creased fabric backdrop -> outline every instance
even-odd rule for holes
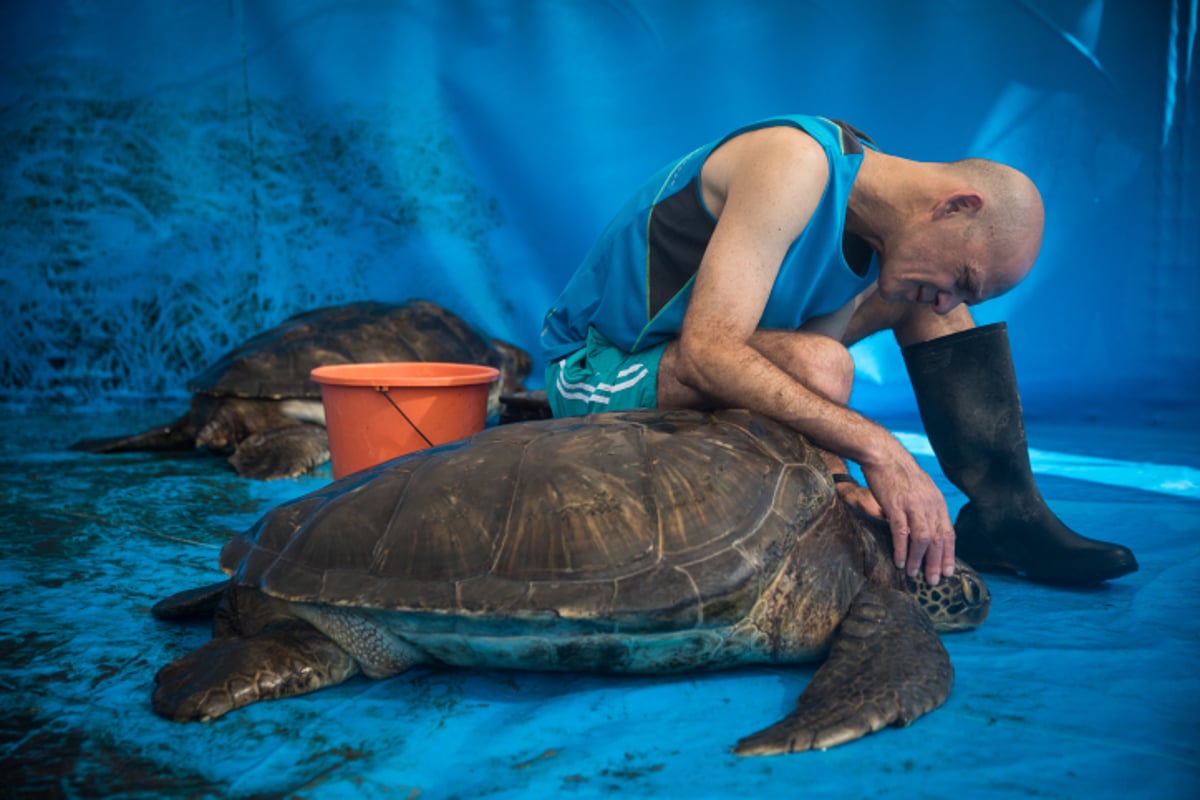
[[[0,502],[0,784],[4,796],[57,797],[798,797],[1195,797],[1200,785],[1200,639],[1195,622],[1200,585],[1200,432],[1195,426],[1200,248],[1197,0],[799,0],[795,2],[254,0],[7,0],[0,10],[0,399]],[[268,484],[244,480],[212,457],[68,453],[69,441],[163,422],[179,412],[186,379],[238,340],[299,310],[352,299],[431,298],[535,352],[542,314],[610,215],[645,174],[676,155],[757,117],[793,110],[849,119],[894,153],[938,161],[980,154],[1028,170],[1045,194],[1050,221],[1040,264],[1022,287],[979,310],[980,321],[1009,320],[1041,489],[1054,509],[1082,533],[1131,545],[1142,569],[1096,590],[1070,591],[993,575],[993,615],[977,633],[945,638],[959,676],[947,705],[912,726],[824,752],[762,760],[733,757],[732,741],[786,714],[812,668],[646,679],[418,669],[389,681],[356,680],[301,698],[253,705],[211,725],[178,726],[152,716],[149,700],[155,669],[208,638],[204,624],[173,627],[152,621],[147,608],[167,593],[217,579],[216,549],[273,505],[328,483],[328,472]],[[965,500],[940,474],[915,419],[897,348],[882,337],[856,347],[861,407],[885,418],[940,484],[953,511]]]
[[[299,310],[350,299],[428,297],[535,352],[543,313],[610,215],[639,181],[663,162],[744,122],[779,112],[815,113],[851,120],[891,152],[929,161],[976,155],[1001,159],[1028,171],[1046,195],[1049,228],[1039,265],[1023,286],[978,311],[981,321],[1009,320],[1028,412],[1052,414],[1148,411],[1190,403],[1197,384],[1200,283],[1200,193],[1196,0],[883,0],[731,3],[711,1],[208,0],[16,0],[3,4],[0,56],[0,399],[88,403],[182,393],[186,379],[238,340]],[[896,346],[881,337],[857,348],[861,405],[868,412],[912,407]]]

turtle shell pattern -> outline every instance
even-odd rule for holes
[[[502,367],[502,354],[483,336],[457,315],[429,301],[411,300],[401,304],[366,301],[316,309],[292,316],[277,326],[253,336],[229,352],[188,383],[189,391],[212,395],[270,399],[287,398],[320,398],[320,387],[309,379],[311,370],[322,365],[394,361],[457,362]]]
[[[222,550],[221,567],[237,581],[288,601],[394,611],[417,627],[475,633],[508,625],[508,630],[646,633],[728,625],[743,619],[791,550],[837,497],[817,451],[790,428],[746,411],[724,410],[713,413],[641,411],[522,423],[488,429],[470,439],[396,459],[278,507]]]

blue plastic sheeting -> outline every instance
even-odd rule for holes
[[[1076,798],[1189,797],[1200,791],[1200,634],[1200,496],[1183,486],[1200,468],[1200,434],[1195,427],[1030,426],[1041,487],[1062,518],[1087,534],[1129,544],[1140,560],[1141,571],[1094,590],[1068,590],[990,576],[992,616],[978,631],[944,637],[958,674],[947,704],[905,729],[890,729],[827,752],[742,759],[729,752],[736,739],[784,716],[810,677],[813,669],[746,669],[728,673],[651,678],[418,670],[381,682],[362,678],[303,697],[255,704],[212,723],[177,724],[154,717],[148,702],[156,668],[208,639],[206,625],[155,622],[147,609],[165,594],[215,580],[217,548],[276,503],[326,484],[329,474],[265,484],[238,479],[218,457],[97,456],[64,452],[67,442],[96,430],[129,430],[174,416],[173,408],[137,413],[17,415],[0,420],[0,527],[3,531],[0,607],[0,775],[18,795],[76,797],[594,797],[615,792],[641,797],[868,797]],[[932,458],[919,456],[957,507],[964,499],[943,481]],[[891,421],[896,431],[920,431],[914,418]],[[1103,482],[1092,481],[1097,464],[1105,467]]]
[[[1189,404],[1197,389],[1200,280],[1200,69],[1196,65],[1197,0],[1001,0],[991,3],[875,0],[729,4],[726,0],[492,1],[158,0],[12,0],[0,15],[0,343],[0,398],[89,402],[181,392],[185,380],[238,340],[297,311],[344,300],[430,298],[536,353],[542,316],[595,237],[635,186],[663,163],[746,122],[780,112],[815,113],[851,120],[891,152],[918,159],[997,158],[1027,170],[1045,193],[1049,224],[1039,265],[1021,288],[979,309],[980,321],[1008,320],[1028,410],[1051,414],[1066,403],[1100,414]],[[879,339],[856,348],[864,410],[912,410],[902,364],[893,343]]]
[[[39,796],[584,797],[619,791],[637,796],[1172,797],[1200,795],[1197,474],[1200,438],[1194,420],[1200,342],[1200,112],[1196,0],[1002,0],[990,3],[876,0],[730,4],[726,0],[585,2],[212,0],[12,0],[0,15],[0,400],[10,401],[0,422],[0,578],[0,770],[7,792]],[[739,760],[728,747],[787,712],[813,670],[759,670],[655,680],[418,670],[385,682],[358,679],[308,697],[255,705],[212,724],[182,726],[153,717],[148,700],[154,670],[207,638],[204,626],[157,624],[147,610],[160,596],[214,579],[218,547],[272,505],[323,485],[329,474],[263,485],[240,480],[212,457],[93,457],[64,452],[67,442],[168,420],[182,409],[134,411],[117,400],[183,396],[186,379],[237,342],[297,311],[353,299],[430,298],[535,353],[543,312],[628,191],[667,160],[752,119],[786,111],[850,119],[891,152],[923,160],[992,156],[1026,170],[1042,188],[1050,221],[1038,267],[1019,289],[979,309],[979,321],[1008,320],[1043,489],[1060,515],[1087,534],[1132,545],[1142,570],[1099,590],[1068,591],[995,577],[993,618],[978,632],[947,638],[959,679],[947,706],[911,726],[824,753]],[[898,350],[882,336],[856,347],[858,407],[887,416],[919,453],[922,446]],[[60,410],[12,414],[57,402]]]

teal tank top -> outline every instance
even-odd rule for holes
[[[843,229],[850,191],[860,166],[864,147],[874,147],[869,138],[844,123],[819,117],[794,115],[770,118],[745,126],[670,163],[644,184],[611,221],[545,317],[540,339],[547,364],[584,347],[589,326],[626,352],[636,352],[678,337],[697,269],[717,221],[704,205],[700,187],[700,171],[708,155],[729,139],[755,129],[789,124],[805,131],[823,146],[829,162],[829,181],[820,202],[803,232],[789,246],[758,327],[772,329],[796,329],[807,320],[840,309],[877,279],[878,263],[873,254],[866,274],[855,274],[843,256]]]

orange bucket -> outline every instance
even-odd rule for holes
[[[315,368],[310,377],[320,385],[335,479],[415,451],[461,439],[482,430],[486,424],[489,390],[500,374],[496,368],[467,364],[427,362],[391,362],[334,365]]]

